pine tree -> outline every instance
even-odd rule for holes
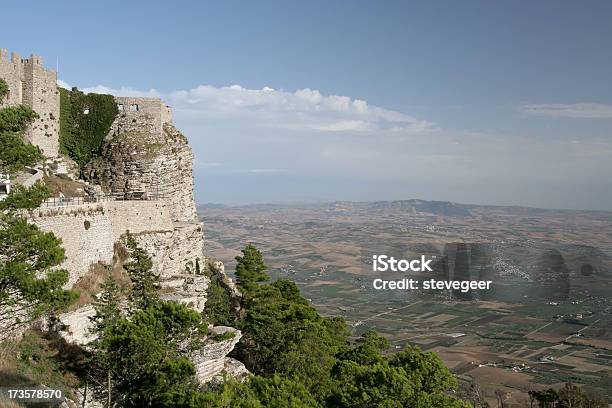
[[[152,262],[151,258],[143,248],[139,247],[133,235],[128,233],[126,240],[127,247],[130,253],[130,261],[124,264],[123,267],[130,277],[132,284],[132,291],[130,297],[130,302],[132,311],[145,309],[153,303],[158,300],[157,290],[158,288],[158,277],[152,272]]]
[[[114,278],[110,274],[101,287],[101,291],[93,303],[96,314],[89,319],[94,325],[89,329],[92,333],[98,336],[92,345],[95,352],[93,355],[94,365],[91,373],[91,377],[98,386],[94,387],[103,395],[108,407],[112,407],[113,395],[113,374],[109,354],[103,341],[107,333],[119,322],[122,317],[119,309],[120,305],[120,289]]]
[[[238,256],[235,258],[237,262],[236,269],[236,273],[238,284],[242,286],[243,288],[248,290],[249,287],[257,283],[269,280],[269,277],[266,272],[266,266],[264,263],[262,254],[254,245],[249,244],[242,250],[243,256]]]

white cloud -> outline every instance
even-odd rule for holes
[[[370,105],[366,101],[338,95],[323,95],[317,90],[306,88],[291,92],[265,87],[261,89],[248,89],[238,85],[219,87],[204,85],[188,90],[180,90],[167,93],[162,93],[154,89],[142,91],[127,87],[115,89],[100,85],[90,88],[83,88],[84,92],[106,93],[122,96],[159,97],[168,102],[177,113],[181,113],[191,117],[195,116],[214,119],[231,119],[244,120],[261,127],[328,132],[355,132],[380,131],[423,132],[435,129],[434,123],[411,116],[401,112]]]
[[[530,104],[522,106],[518,109],[522,112],[533,115],[572,118],[612,119],[612,105],[593,103],[577,103],[573,104]]]
[[[71,85],[66,82],[62,80],[58,79],[57,81],[57,85],[62,88],[67,89],[69,89],[68,90],[72,88]]]

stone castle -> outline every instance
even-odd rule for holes
[[[185,136],[173,125],[171,109],[161,99],[149,98],[115,97],[119,113],[111,126],[100,156],[85,166],[82,173],[85,180],[77,180],[77,173],[69,176],[82,184],[85,196],[76,201],[68,197],[59,202],[54,200],[29,213],[31,222],[61,238],[66,255],[63,265],[70,273],[68,288],[92,280],[97,265],[111,265],[117,257],[117,246],[129,231],[152,257],[154,271],[159,275],[164,298],[186,303],[198,311],[203,310],[210,278],[200,273],[206,266],[202,223],[198,220],[193,192],[193,153]],[[49,162],[55,160],[64,160],[59,152],[59,130],[60,100],[57,85],[57,72],[43,68],[41,57],[33,55],[28,59],[22,59],[15,53],[8,59],[6,50],[0,50],[0,77],[9,85],[9,93],[0,106],[28,105],[40,116],[26,133],[27,140],[40,147]],[[216,328],[217,331],[232,330],[237,335],[221,344],[210,344],[194,357],[200,381],[208,381],[224,370],[242,375],[247,371],[242,364],[226,356],[240,338],[240,332],[232,328]],[[86,305],[60,318],[67,326],[66,339],[81,344],[86,343],[88,318],[93,312],[92,306]],[[59,170],[46,164],[37,172],[47,176]],[[217,265],[214,269],[233,288],[231,280],[224,275],[222,264],[208,262]]]
[[[42,57],[32,54],[28,59],[23,59],[14,51],[9,59],[7,49],[0,49],[0,78],[4,79],[9,88],[9,93],[3,102],[5,106],[25,105],[29,106],[40,116],[26,133],[27,140],[40,147],[46,156],[53,157],[58,155],[59,145],[59,133],[60,99],[57,87],[57,72],[44,68]]]

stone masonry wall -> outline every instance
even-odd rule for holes
[[[105,212],[110,219],[112,231],[112,235],[115,242],[119,241],[120,237],[128,231],[134,234],[153,232],[170,233],[174,228],[171,218],[171,211],[166,201],[162,200],[135,200],[133,201],[112,201],[103,203]]]
[[[162,100],[155,98],[119,97],[115,97],[119,112],[118,116],[112,125],[107,138],[109,140],[122,133],[133,131],[150,133],[155,134],[162,134],[164,123],[172,123],[172,116],[170,108],[164,104]]]
[[[45,69],[41,56],[32,55],[27,59],[22,59],[17,53],[12,53],[10,61],[8,57],[8,51],[0,48],[0,78],[4,79],[9,87],[9,95],[4,101],[0,101],[0,106],[12,106],[23,104],[32,108],[39,116],[25,133],[26,139],[35,145],[39,146],[47,157],[57,157],[59,148],[59,130],[60,104],[59,91],[57,87],[57,75],[55,71]]]
[[[95,204],[60,207],[41,208],[34,210],[31,214],[31,221],[42,229],[53,233],[62,240],[62,244],[66,254],[66,259],[62,266],[70,272],[69,282],[67,287],[71,287],[79,278],[86,274],[92,264],[99,262],[111,263],[113,255],[113,247],[123,234],[129,231],[135,234],[148,233],[156,233],[163,237],[168,236],[167,246],[177,245],[173,250],[179,253],[186,253],[191,251],[191,244],[188,239],[181,240],[177,239],[172,240],[174,227],[170,219],[169,212],[166,205],[163,201],[111,201]],[[165,260],[165,255],[156,254],[159,263],[171,265],[175,274],[184,272],[185,268],[178,268],[178,262],[173,264]],[[198,239],[196,246],[201,243]],[[190,249],[183,249],[183,245]]]
[[[102,205],[86,205],[78,209],[69,207],[35,210],[31,221],[44,231],[53,232],[55,236],[62,240],[62,246],[65,250],[66,259],[61,266],[69,271],[69,281],[66,287],[70,288],[82,276],[86,274],[91,265],[99,261],[110,264],[113,256],[113,246],[114,242],[110,218],[105,214]]]

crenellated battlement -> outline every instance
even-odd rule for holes
[[[10,60],[9,57],[9,53],[7,49],[0,49],[0,60],[7,62],[7,61],[13,63],[13,64],[30,65],[30,64],[40,66],[44,68],[43,60],[42,56],[31,54],[29,58],[22,58],[18,53],[14,52],[10,52]],[[54,70],[49,69],[45,69],[46,71],[50,71],[54,72]]]
[[[53,70],[44,68],[42,57],[31,53],[29,58],[22,58],[17,52],[12,52],[10,57],[7,49],[0,49],[0,77],[8,84],[9,94],[0,102],[0,106],[7,106],[26,105],[32,108],[39,116],[27,131],[25,135],[26,139],[41,148],[46,156],[53,157],[58,156],[59,142],[59,125],[60,103],[59,92],[57,88],[57,73]]]

